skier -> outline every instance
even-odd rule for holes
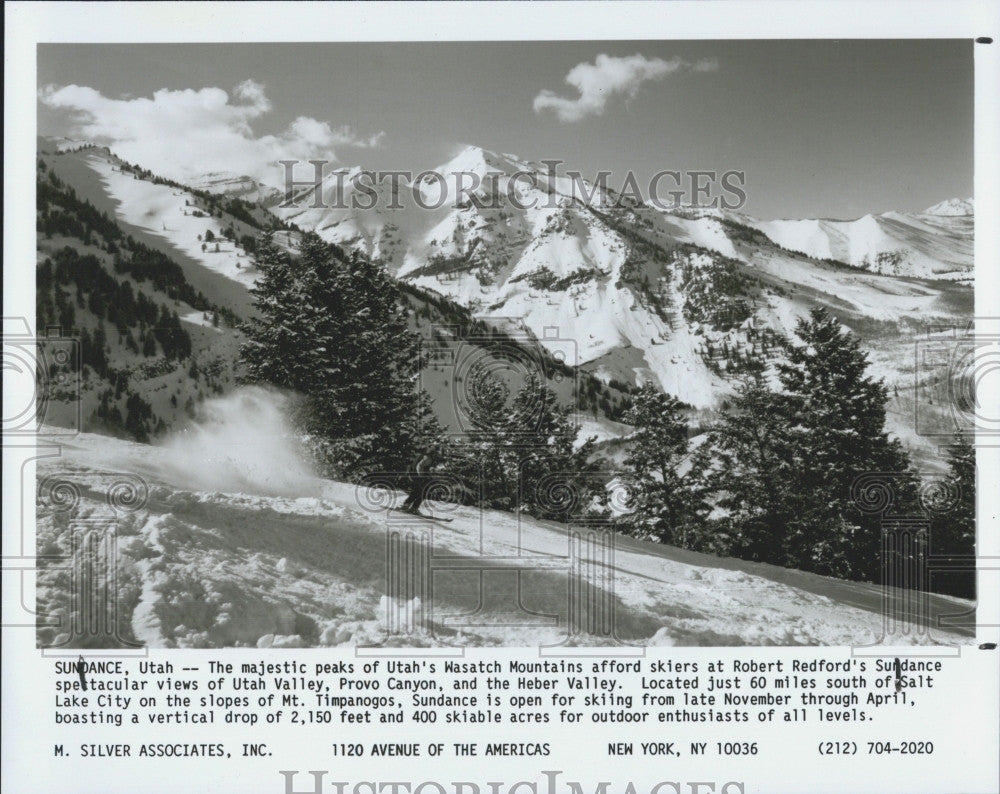
[[[409,493],[401,508],[404,511],[417,514],[424,498],[424,494],[429,481],[434,462],[431,451],[427,451],[419,460],[414,467],[415,471],[410,478],[410,488]]]

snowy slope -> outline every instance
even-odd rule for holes
[[[204,235],[209,231],[218,236],[219,222],[213,217],[195,216],[190,205],[195,196],[165,185],[158,185],[132,176],[117,168],[105,158],[95,156],[90,159],[93,167],[100,175],[109,193],[120,202],[119,216],[128,223],[141,227],[168,240],[188,256],[195,259],[208,269],[248,287],[255,282],[255,270],[249,257],[228,240],[219,239],[202,250]]]
[[[759,221],[749,221],[782,247],[821,259],[831,258],[881,273],[926,278],[968,279],[971,275],[973,251],[973,203],[971,199],[949,199],[920,213],[889,212],[848,221],[818,219]]]
[[[166,244],[158,247],[181,259],[196,262],[207,271],[248,289],[255,282],[257,274],[251,257],[238,245],[222,236],[222,227],[232,224],[238,235],[254,235],[260,230],[224,213],[222,218],[214,216],[197,195],[188,190],[141,177],[105,148],[90,147],[74,153],[48,159],[48,163],[81,195],[103,211],[108,203],[119,221],[141,230]],[[274,191],[245,178],[210,173],[193,188],[254,201],[272,196]],[[274,238],[279,245],[290,247],[295,243],[297,234],[280,233]],[[99,196],[91,195],[94,187],[87,175],[81,173],[80,165],[97,177]],[[215,236],[212,242],[204,242],[209,231]]]
[[[84,433],[64,446],[61,456],[39,460],[38,548],[41,555],[69,554],[71,534],[66,502],[55,498],[57,479],[71,481],[79,518],[119,517],[118,580],[124,635],[153,647],[224,646],[292,647],[304,645],[606,645],[608,638],[567,629],[567,556],[578,546],[581,569],[598,573],[579,590],[587,605],[613,604],[617,638],[636,645],[724,645],[871,644],[882,635],[880,588],[616,537],[613,558],[602,545],[579,547],[562,525],[439,502],[429,508],[454,519],[450,524],[424,521],[384,511],[385,504],[399,497],[311,477],[298,462],[271,398],[252,389],[213,402],[205,423],[155,448]],[[418,589],[391,591],[385,555],[409,537],[423,538],[435,564],[433,595]],[[66,578],[57,566],[39,571],[39,612],[67,617]],[[136,483],[141,478],[149,500],[106,500],[105,494],[124,478]],[[958,613],[971,604],[954,598],[934,597],[935,608]],[[894,645],[929,642],[917,631],[896,636]],[[949,643],[971,641],[961,635],[940,630],[934,640]],[[40,628],[42,642],[65,641],[54,628]],[[491,567],[480,583],[478,568]]]

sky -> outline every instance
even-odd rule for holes
[[[40,45],[38,49],[38,134],[96,139],[124,157],[175,179],[194,172],[236,170],[276,183],[277,159],[317,157],[378,170],[421,170],[439,165],[470,144],[532,160],[559,159],[586,177],[611,170],[610,186],[620,185],[630,169],[642,186],[659,170],[743,171],[747,201],[742,210],[763,219],[812,217],[849,218],[891,210],[919,211],[946,198],[973,195],[973,43],[969,40],[657,41],[420,43]]]

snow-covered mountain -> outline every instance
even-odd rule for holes
[[[780,245],[819,259],[831,258],[883,274],[961,280],[970,278],[973,252],[974,213],[972,200],[948,199],[920,213],[889,212],[848,221],[815,219],[797,220],[756,221],[752,223]]]
[[[389,197],[387,182],[374,187],[378,197],[372,210],[341,208],[309,209],[313,196],[305,190],[296,199],[301,208],[272,209],[279,215],[334,242],[380,259],[400,278],[451,297],[483,316],[520,317],[540,340],[552,333],[575,340],[580,363],[604,377],[634,382],[652,379],[684,400],[698,406],[712,405],[740,365],[739,356],[747,351],[770,352],[773,333],[787,333],[814,304],[826,305],[864,337],[877,327],[876,339],[908,334],[926,322],[964,323],[971,310],[972,244],[973,219],[971,202],[947,202],[920,214],[887,213],[851,221],[806,220],[765,222],[731,211],[687,208],[665,211],[646,204],[616,200],[617,195],[584,182],[582,191],[564,177],[553,178],[542,165],[470,146],[434,171],[444,175],[463,173],[464,185],[481,183],[464,201],[455,202],[456,179],[449,177],[447,199],[435,211],[416,206],[408,184]],[[322,197],[327,204],[350,204],[350,179],[357,169],[328,174]],[[428,177],[417,187],[428,204],[440,196],[440,183]]]
[[[391,197],[387,181],[368,188],[376,198],[372,209],[355,210],[344,207],[312,209],[312,188],[302,188],[294,198],[299,208],[275,208],[276,213],[339,244],[353,246],[384,260],[404,277],[426,265],[426,259],[465,258],[475,245],[469,265],[487,265],[491,254],[510,260],[528,231],[535,239],[543,232],[552,232],[558,215],[571,216],[574,208],[583,212],[583,232],[602,224],[587,214],[602,210],[616,194],[585,181],[575,183],[565,176],[554,176],[540,164],[470,146],[432,172],[448,176],[445,206],[438,210],[419,209],[409,197],[414,187],[403,181]],[[732,225],[750,226],[764,232],[775,244],[816,259],[832,259],[879,273],[926,278],[968,279],[972,266],[973,200],[950,198],[920,213],[889,212],[850,220],[807,219],[763,221],[735,211],[693,207],[662,211],[647,204],[635,206],[633,221],[660,234],[737,257]],[[351,179],[362,170],[356,166],[327,173],[322,195],[326,204],[349,204],[354,192]],[[471,195],[490,206],[485,209],[468,200],[456,206],[457,174],[464,174],[462,185],[481,184]],[[441,195],[441,184],[427,175],[416,188],[430,204]],[[507,201],[511,179],[516,177],[515,202]],[[525,172],[535,175],[535,186],[523,177]],[[534,205],[525,211],[517,203]]]
[[[974,216],[974,201],[971,197],[967,199],[953,198],[941,202],[932,206],[923,211],[922,215],[953,216]]]
[[[797,320],[818,304],[827,307],[864,340],[876,370],[895,388],[889,416],[899,435],[912,437],[914,340],[929,325],[964,327],[972,316],[972,214],[972,201],[949,201],[918,214],[890,213],[848,221],[760,221],[733,211],[692,208],[664,210],[636,202],[618,201],[615,193],[584,183],[589,200],[564,177],[551,178],[543,165],[470,146],[435,171],[443,175],[464,174],[462,185],[481,184],[458,202],[454,176],[442,182],[429,175],[416,187],[401,182],[394,194],[389,181],[357,188],[358,167],[326,172],[322,195],[327,207],[313,208],[312,188],[303,187],[296,198],[299,208],[281,208],[275,191],[243,178],[214,174],[199,180],[200,190],[258,200],[255,206],[348,249],[357,249],[382,261],[398,278],[458,301],[483,318],[514,318],[553,353],[564,353],[569,339],[574,361],[606,381],[654,382],[695,407],[712,407],[728,393],[749,352],[773,358],[776,335],[791,333]],[[123,221],[216,277],[208,286],[240,312],[255,276],[250,258],[235,242],[219,238],[224,222],[193,210],[206,203],[191,191],[126,172],[107,150],[96,149],[60,156],[60,171],[98,174],[103,200]],[[279,234],[281,244],[294,244],[294,230]],[[226,215],[239,236],[249,231]],[[203,244],[208,229],[214,229],[215,243]],[[372,209],[352,209],[353,197]],[[141,164],[155,173],[157,164]]]
[[[272,204],[281,199],[282,195],[278,188],[266,185],[247,175],[240,175],[229,172],[211,172],[202,175],[189,183],[192,188],[215,194],[222,194],[242,199],[251,203]]]

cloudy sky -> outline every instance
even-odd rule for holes
[[[442,163],[468,143],[537,160],[557,157],[586,175],[609,169],[615,187],[631,168],[642,183],[659,170],[741,170],[746,173],[747,211],[760,217],[850,217],[893,209],[917,211],[948,197],[972,195],[973,81],[971,41],[918,41],[493,42],[426,44],[398,43],[143,45],[41,45],[38,50],[39,134],[98,139],[126,158],[175,178],[215,170],[246,172],[273,182],[277,159],[319,157],[376,169],[422,170]]]

